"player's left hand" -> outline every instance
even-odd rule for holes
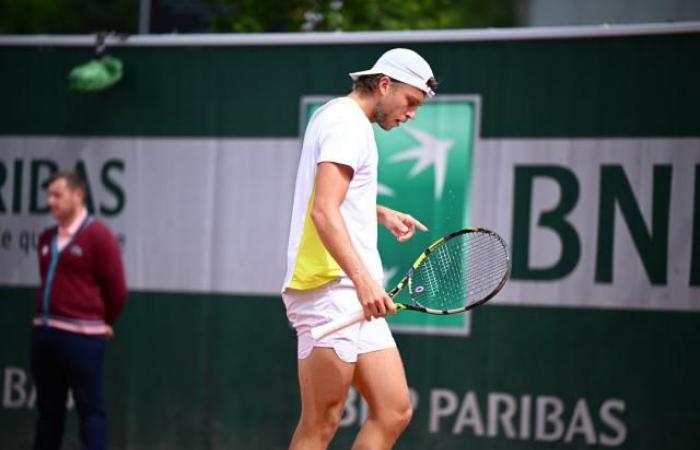
[[[415,233],[415,230],[418,229],[424,232],[428,230],[426,226],[410,215],[393,210],[382,206],[377,206],[377,215],[379,223],[383,225],[396,237],[399,242],[404,242],[412,238]]]

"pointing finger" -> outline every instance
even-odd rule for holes
[[[428,228],[423,224],[419,221],[414,218],[410,217],[412,218],[415,225],[418,229],[425,232],[428,231]]]

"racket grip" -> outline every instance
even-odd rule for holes
[[[311,328],[311,336],[316,340],[320,339],[334,332],[365,320],[364,312],[361,310],[356,313],[348,316],[335,319],[325,324]]]

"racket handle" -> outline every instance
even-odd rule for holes
[[[348,316],[339,318],[322,325],[311,328],[311,335],[316,341],[334,332],[365,320],[364,312],[361,310],[356,313]]]

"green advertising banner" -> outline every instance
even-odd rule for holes
[[[496,230],[508,242],[513,260],[512,279],[493,301],[467,315],[435,318],[406,313],[391,319],[411,390],[414,418],[395,446],[396,450],[567,450],[571,449],[680,450],[700,448],[700,359],[700,126],[696,112],[700,89],[700,26],[671,24],[648,27],[402,33],[314,34],[296,36],[143,36],[112,43],[110,53],[124,62],[124,78],[113,88],[93,95],[70,92],[66,78],[71,68],[92,58],[94,37],[0,37],[0,326],[0,449],[30,449],[36,416],[36,394],[28,363],[30,323],[37,288],[36,239],[51,222],[43,184],[55,168],[75,168],[88,179],[90,209],[116,232],[122,248],[131,295],[107,350],[106,377],[111,450],[286,449],[299,415],[295,334],[288,324],[279,292],[284,270],[292,196],[303,127],[309,113],[326,99],[350,92],[349,72],[365,68],[387,49],[400,46],[415,49],[429,60],[440,83],[438,94],[419,110],[417,118],[389,132],[376,130],[380,158],[379,203],[414,215],[431,229],[403,245],[381,230],[379,237],[387,285],[395,283],[425,246],[444,233],[470,225]],[[348,449],[368,413],[368,407],[354,389],[348,396],[332,450]],[[80,448],[74,407],[70,412],[64,449]]]

